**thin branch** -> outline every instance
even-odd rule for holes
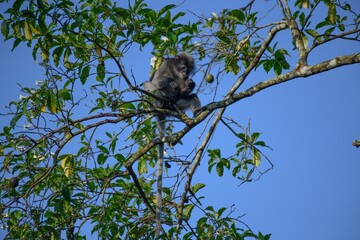
[[[306,66],[307,66],[307,53],[304,42],[303,43],[302,35],[296,22],[292,14],[289,6],[288,5],[287,0],[283,0],[284,4],[285,4],[285,8],[287,19],[287,24],[289,25],[292,35],[293,39],[295,42],[296,47],[298,51],[299,56],[298,65],[299,67]]]
[[[284,22],[280,22],[274,27],[270,29],[268,36],[264,41],[248,67],[246,68],[244,72],[239,78],[233,86],[228,93],[225,98],[228,98],[232,96],[235,92],[242,84],[250,73],[257,65],[260,60],[261,57],[275,36],[278,32],[287,28],[288,27]]]
[[[203,155],[204,149],[205,149],[213,134],[226,108],[221,108],[219,112],[214,121],[210,127],[208,132],[205,137],[196,154],[196,156],[193,164],[189,172],[188,173],[188,178],[185,184],[184,190],[182,194],[178,209],[178,217],[177,230],[177,234],[176,239],[178,239],[178,235],[180,232],[180,227],[182,223],[183,210],[185,202],[186,201],[188,192],[190,191],[192,178],[197,168],[200,164]]]
[[[259,83],[239,93],[234,94],[223,100],[206,105],[202,108],[200,113],[196,119],[196,125],[200,122],[216,109],[220,109],[224,107],[228,106],[240,100],[251,96],[265,89],[278,84],[298,78],[305,78],[311,76],[334,69],[342,66],[351,64],[360,63],[360,52],[352,55],[341,56],[316,64],[312,66],[304,66],[298,69],[299,68],[294,69],[286,74],[280,75],[268,80]],[[188,126],[176,134],[184,135],[192,126]]]
[[[132,166],[127,166],[127,169],[134,182],[135,186],[138,190],[141,198],[153,216],[155,216],[155,211],[154,209],[149,202],[146,196],[146,195],[143,190],[135,173],[132,168]]]
[[[360,32],[360,31],[356,26],[356,28],[350,31],[335,35],[331,36],[328,36],[328,38],[322,41],[319,41],[317,40],[318,38],[326,36],[327,35],[320,35],[314,38],[314,44],[309,48],[308,53],[309,53],[317,47],[325,43],[338,39],[355,40],[359,41],[358,37],[352,38],[347,38],[346,36],[353,34],[359,34]]]

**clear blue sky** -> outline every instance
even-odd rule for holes
[[[206,174],[207,164],[200,165],[200,172],[195,181],[206,181],[208,188],[202,193],[206,196],[204,205],[211,204],[218,207],[236,205],[236,215],[247,214],[241,219],[256,232],[272,233],[272,239],[281,240],[325,239],[329,240],[348,239],[358,239],[360,222],[360,150],[352,146],[352,141],[360,138],[360,64],[345,67],[304,79],[297,79],[268,89],[231,107],[227,113],[231,116],[237,110],[236,118],[244,125],[251,119],[252,130],[263,132],[262,139],[274,149],[266,152],[274,165],[274,170],[265,175],[260,181],[246,184],[238,187],[231,177],[220,178],[214,175],[210,177]],[[0,111],[4,112],[4,107],[10,101],[19,99],[20,91],[17,83],[27,86],[35,86],[35,81],[43,78],[42,71],[32,59],[31,50],[24,45],[10,53],[12,42],[3,43],[3,37],[0,37],[0,65],[1,71],[0,84]],[[336,41],[329,46],[319,50],[310,59],[310,63],[317,63],[335,56],[349,54],[360,51],[360,43]],[[213,12],[218,12],[223,8],[235,8],[241,6],[239,0],[217,1],[189,0],[182,5],[181,10],[188,9],[198,13],[207,15]],[[148,68],[149,57],[143,61],[137,57],[129,58],[134,70]],[[212,142],[212,146],[219,146],[226,152],[226,145],[219,131]],[[360,1],[350,0],[353,10],[360,12]],[[262,7],[267,8],[274,5],[275,1],[260,1]],[[257,81],[270,79],[274,75],[270,71],[269,75],[259,75]],[[152,6],[157,7],[166,1],[152,1]],[[0,119],[0,127],[4,126],[4,121]],[[276,18],[277,10],[271,13]],[[296,54],[291,60],[296,61]],[[149,73],[144,73],[142,77]]]

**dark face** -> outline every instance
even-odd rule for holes
[[[179,57],[177,62],[178,64],[178,70],[180,74],[181,74],[183,79],[187,79],[191,77],[192,76],[194,71],[194,67],[193,62],[192,62],[188,59]]]

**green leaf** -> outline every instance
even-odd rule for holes
[[[168,5],[167,5],[161,9],[159,10],[158,15],[159,16],[160,16],[164,13],[169,11],[169,10],[174,8],[177,6],[174,4],[170,4]]]
[[[232,57],[226,57],[225,62],[225,67],[227,72],[230,72],[234,74],[238,74],[240,70],[240,66],[238,64],[237,59],[236,59]]]
[[[70,191],[68,187],[65,187],[62,191],[62,195],[66,201],[70,202],[71,200],[71,196]]]
[[[65,100],[71,100],[71,95],[69,89],[61,89],[59,92],[59,97],[60,97]]]
[[[185,13],[184,12],[180,12],[176,14],[172,19],[173,22],[177,20],[179,18],[185,15]]]
[[[97,157],[97,163],[101,165],[105,163],[108,158],[108,155],[103,153],[100,153]]]
[[[223,207],[219,209],[218,211],[218,215],[219,217],[223,214],[224,210],[225,212],[227,208]]]
[[[80,80],[83,86],[85,84],[90,72],[90,66],[88,65],[86,66],[81,70],[80,79]]]
[[[102,152],[106,154],[109,154],[109,151],[106,147],[102,146],[99,145],[98,147],[101,151]]]
[[[305,32],[309,34],[311,36],[315,38],[319,36],[319,34],[316,30],[310,29],[306,29]]]
[[[255,142],[261,134],[262,133],[256,132],[254,132],[251,136],[251,143]]]
[[[122,154],[117,154],[114,156],[117,161],[122,163],[125,162],[126,159],[125,158]]]
[[[213,159],[220,159],[221,155],[221,150],[219,149],[209,149],[208,152],[208,156]]]
[[[12,51],[23,41],[19,38],[15,39],[15,40],[13,44],[13,46],[11,50]]]
[[[69,60],[69,58],[72,53],[71,49],[68,47],[65,49],[64,57],[64,61],[63,59],[64,63],[67,63]]]
[[[220,40],[226,44],[230,44],[231,42],[231,41],[223,32],[219,31],[214,34],[220,39],[218,40]]]
[[[0,19],[3,20],[1,24],[1,28],[0,26],[1,32],[5,38],[7,38],[9,33],[9,21],[6,21],[1,18],[1,14],[0,17]]]
[[[53,57],[55,66],[58,66],[59,64],[60,59],[62,54],[64,50],[65,49],[61,46],[59,47],[57,47],[53,52]]]
[[[57,99],[55,95],[52,91],[49,91],[47,95],[47,107],[51,114],[53,114],[57,112]]]
[[[41,14],[38,19],[38,24],[42,34],[46,34],[48,30],[47,27],[46,22],[45,18],[46,20],[46,16],[43,14]]]
[[[191,187],[191,191],[194,193],[195,193],[206,186],[206,185],[202,183],[199,183],[195,184],[195,185]]]
[[[147,173],[148,172],[147,161],[146,161],[143,159],[142,159],[138,161],[138,170],[139,174]]]
[[[23,4],[25,0],[16,0],[13,5],[12,7],[14,11],[14,12],[18,12],[20,8]]]
[[[318,23],[315,28],[316,29],[318,29],[324,27],[328,25],[327,21],[323,21],[319,23]]]
[[[223,165],[225,167],[228,169],[230,168],[230,161],[228,159],[224,158],[223,157],[220,161]]]
[[[303,13],[301,13],[299,19],[300,25],[303,27],[305,24],[305,14]]]
[[[267,60],[263,62],[263,67],[267,74],[271,69],[272,69],[274,64],[272,60]]]
[[[105,77],[105,69],[104,65],[100,64],[98,64],[97,69],[97,73],[96,80],[100,82],[104,82],[103,81]]]
[[[343,24],[339,24],[338,27],[340,31],[344,32],[345,30],[345,25]]]
[[[235,176],[241,171],[241,165],[240,164],[236,166],[235,166],[232,171],[232,176],[236,177]]]
[[[183,217],[186,219],[190,219],[192,210],[193,210],[195,205],[191,204],[187,205],[184,207],[183,213]]]
[[[223,176],[224,168],[224,167],[223,163],[219,162],[220,163],[216,164],[216,169],[218,176],[221,176],[219,177]]]
[[[275,62],[273,67],[274,69],[274,71],[276,75],[280,75],[282,73],[282,69],[283,69],[279,63],[277,62]]]
[[[135,110],[136,108],[133,103],[129,102],[125,103],[124,103],[120,105],[120,109],[122,109],[126,110],[127,109],[131,110]]]
[[[238,9],[234,9],[236,10],[231,10],[228,14],[228,15],[233,17],[240,22],[243,22],[245,19],[245,15],[243,11]]]
[[[264,141],[257,141],[259,142],[255,142],[254,145],[260,146],[263,147],[267,147],[267,146]]]

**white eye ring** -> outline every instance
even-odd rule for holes
[[[182,66],[181,68],[181,72],[186,73],[187,71],[187,67],[186,66]]]

